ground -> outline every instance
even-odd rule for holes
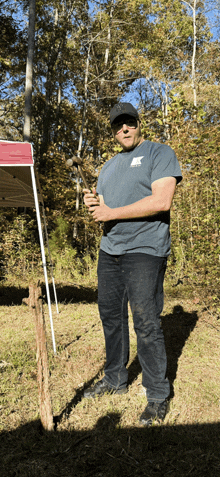
[[[30,308],[22,302],[22,298],[28,295],[28,288],[2,287],[0,294],[0,321],[1,325],[0,354],[1,387],[0,394],[0,445],[1,477],[86,476],[100,477],[147,476],[220,476],[220,401],[219,388],[220,366],[220,321],[213,303],[213,295],[207,296],[205,291],[191,286],[187,280],[178,284],[169,282],[165,287],[165,304],[162,319],[168,359],[168,375],[172,388],[170,410],[163,424],[147,429],[139,426],[138,417],[147,404],[141,381],[141,371],[137,356],[135,334],[130,316],[131,352],[129,366],[129,393],[121,396],[105,396],[94,400],[82,398],[84,389],[102,377],[105,359],[103,333],[98,314],[96,286],[58,285],[59,315],[52,305],[57,352],[54,357],[51,341],[47,304],[44,305],[47,330],[50,373],[50,387],[55,427],[54,432],[47,432],[42,428],[39,413],[36,361],[35,324]]]

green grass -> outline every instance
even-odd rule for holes
[[[0,305],[0,368],[1,378],[0,401],[0,447],[1,477],[86,476],[98,477],[161,476],[220,476],[220,397],[219,393],[220,369],[220,322],[212,300],[210,307],[207,301],[207,291],[195,289],[189,284],[181,284],[176,287],[168,280],[165,291],[166,299],[162,318],[168,358],[168,373],[172,386],[172,398],[169,412],[163,425],[147,429],[140,427],[138,417],[147,403],[142,389],[140,368],[136,355],[136,340],[131,317],[130,322],[131,340],[129,370],[129,393],[121,396],[106,396],[92,400],[83,399],[83,389],[103,376],[105,357],[103,333],[97,309],[95,284],[67,285],[58,285],[59,316],[53,304],[53,314],[56,342],[58,351],[57,356],[53,355],[47,306],[44,305],[47,330],[50,371],[50,388],[56,431],[48,432],[41,429],[38,402],[37,375],[35,349],[35,326],[31,310],[23,304],[11,305],[8,290],[7,295],[8,305]],[[26,292],[21,288],[21,295]]]

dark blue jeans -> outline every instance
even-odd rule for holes
[[[146,388],[148,401],[161,402],[169,396],[170,390],[169,382],[166,376],[167,363],[163,332],[160,323],[160,317],[163,307],[163,284],[167,259],[162,257],[157,257],[141,253],[130,253],[118,256],[108,254],[100,250],[98,266],[98,302],[100,315],[103,325],[106,348],[106,355],[105,378],[112,388],[119,389],[127,385],[128,373],[126,367],[129,357],[128,301],[129,301],[133,317],[134,327],[137,337],[137,351],[142,370],[142,384]]]

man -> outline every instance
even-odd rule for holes
[[[182,179],[180,168],[174,152],[169,146],[144,140],[141,133],[141,123],[137,110],[129,103],[119,103],[113,107],[110,113],[110,121],[114,140],[122,146],[121,152],[105,163],[98,178],[97,191],[93,189],[92,194],[88,189],[84,190],[84,201],[96,222],[104,221],[104,230],[101,242],[98,267],[98,305],[104,331],[106,348],[106,358],[105,375],[103,379],[85,391],[84,397],[94,397],[107,393],[123,394],[127,392],[127,383],[128,373],[126,367],[129,357],[128,300],[133,314],[134,327],[137,337],[137,351],[142,370],[142,382],[146,392],[148,403],[146,408],[139,418],[142,425],[151,426],[154,420],[163,421],[167,412],[170,389],[169,382],[166,376],[166,354],[163,334],[160,324],[160,317],[163,307],[163,284],[167,258],[170,252],[170,238],[169,229],[170,209],[176,185]]]

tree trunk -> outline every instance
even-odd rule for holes
[[[196,54],[197,38],[197,34],[196,15],[197,0],[193,0],[192,3],[193,3],[192,5],[189,1],[183,0],[182,1],[183,3],[187,5],[192,10],[193,18],[193,51],[191,64],[192,64],[191,70],[192,82],[191,81],[193,92],[193,98],[194,106],[197,107],[197,101],[196,82],[196,77],[195,66]]]
[[[192,65],[192,85],[194,100],[194,106],[197,107],[197,103],[196,84],[196,77],[195,68],[196,50],[197,35],[196,26],[196,8],[197,0],[194,0],[193,11],[193,46]]]
[[[82,121],[79,139],[77,155],[80,159],[81,154],[83,139],[83,131],[85,123],[86,117],[87,104],[88,96],[88,81],[89,69],[90,55],[91,43],[90,41],[87,55],[86,66],[85,74],[84,89],[84,99],[83,110]],[[79,179],[79,175],[77,172],[76,182],[77,180],[76,189],[76,210],[74,226],[73,234],[73,238],[76,239],[78,236],[78,227],[77,220],[79,209],[79,198],[80,194]]]
[[[26,73],[25,96],[25,106],[24,117],[23,140],[26,142],[30,142],[31,134],[31,112],[32,96],[33,74],[34,45],[35,41],[35,22],[36,0],[30,0],[29,7],[29,17],[28,40],[28,48],[26,68]]]

